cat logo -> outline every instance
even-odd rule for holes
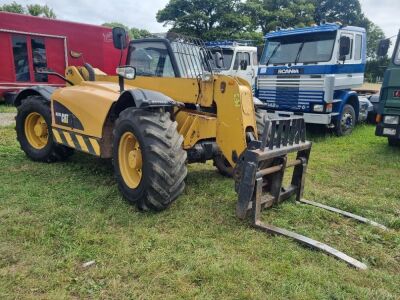
[[[62,113],[56,112],[56,117],[60,118],[60,121],[65,124],[69,124],[69,115],[65,113]]]

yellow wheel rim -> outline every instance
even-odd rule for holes
[[[47,145],[49,136],[47,124],[43,116],[35,112],[31,112],[25,120],[25,125],[24,127],[27,140],[32,147],[39,150],[44,148]]]
[[[129,188],[133,189],[137,188],[140,183],[142,176],[142,156],[140,146],[138,141],[134,134],[130,132],[125,132],[122,136],[119,143],[118,155],[119,163],[119,168],[123,179],[125,183]]]

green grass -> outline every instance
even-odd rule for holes
[[[349,137],[315,136],[304,197],[364,215],[391,227],[387,232],[343,218],[332,213],[288,202],[263,213],[264,221],[293,230],[324,242],[368,264],[368,271],[358,271],[325,254],[305,248],[287,238],[268,235],[251,228],[248,222],[239,221],[234,215],[236,195],[233,189],[233,182],[218,175],[211,164],[189,166],[186,191],[167,211],[157,214],[139,212],[122,199],[113,178],[111,162],[76,153],[69,162],[50,164],[35,163],[28,160],[18,147],[12,127],[0,129],[0,299],[40,298],[45,299],[80,298],[145,299],[345,299],[400,299],[400,149],[389,148],[385,139],[375,137],[373,126],[361,126]],[[81,264],[91,260],[97,261],[94,266],[84,269]]]
[[[0,113],[13,113],[17,111],[15,107],[13,106],[7,105],[3,103],[0,102]]]

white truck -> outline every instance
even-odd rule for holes
[[[226,75],[241,77],[249,82],[253,88],[253,93],[255,89],[256,79],[258,68],[258,64],[257,47],[253,46],[251,41],[215,41],[211,42],[207,42],[206,45],[215,57],[220,60],[214,71]]]

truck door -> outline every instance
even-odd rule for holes
[[[256,74],[252,57],[250,52],[238,51],[236,54],[234,63],[233,68],[236,74],[235,75],[239,77],[243,78],[249,82],[252,87],[254,86],[255,82],[255,78]]]

